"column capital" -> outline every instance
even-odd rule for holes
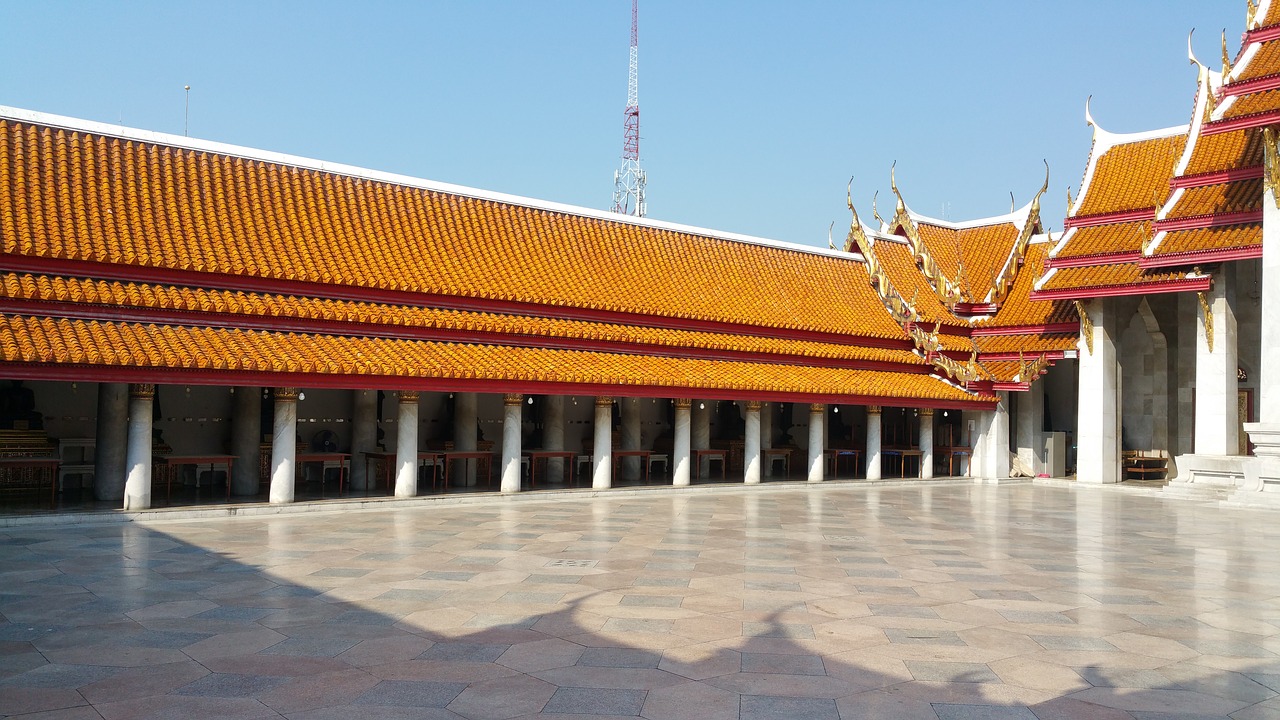
[[[278,402],[297,402],[299,394],[299,389],[291,387],[278,387],[273,389],[273,398]]]
[[[420,397],[420,392],[416,390],[404,390],[400,391],[397,391],[396,395],[399,402],[417,402]]]
[[[686,409],[691,408],[692,404],[692,399],[688,398],[675,398],[673,402],[675,407],[679,409]]]
[[[809,405],[809,412],[812,414],[821,414],[825,413],[826,405],[821,403],[813,403]]]
[[[866,413],[870,415],[871,414],[880,414],[882,410],[881,406],[873,405],[867,405],[866,408]]]
[[[505,406],[521,405],[524,401],[524,395],[520,393],[505,393],[503,396],[503,402]]]
[[[762,402],[754,400],[749,400],[744,402],[745,409],[749,412],[759,412],[762,406]]]
[[[137,399],[152,399],[155,394],[156,386],[153,384],[130,384],[129,389],[130,397]]]
[[[595,399],[595,405],[597,408],[602,407],[611,407],[613,403],[613,398],[610,396],[597,396]]]
[[[934,414],[934,408],[921,408],[919,411],[919,415],[922,417],[932,417]]]

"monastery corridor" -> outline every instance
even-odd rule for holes
[[[53,718],[518,718],[942,718],[1280,718],[1280,559],[1275,552],[1280,532],[1268,513],[1125,491],[1026,485],[786,486],[482,503],[421,508],[6,529],[0,538],[0,714]]]

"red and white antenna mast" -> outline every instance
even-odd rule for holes
[[[619,213],[643,217],[647,210],[645,196],[646,174],[640,167],[639,150],[640,137],[639,128],[638,79],[638,0],[632,0],[628,95],[627,105],[624,114],[624,142],[621,167],[615,173],[615,185],[612,211]]]

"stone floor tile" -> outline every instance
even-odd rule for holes
[[[834,699],[799,697],[755,695],[742,695],[740,702],[740,720],[792,720],[796,718],[805,718],[809,720],[840,720],[840,715]]]
[[[519,675],[471,684],[448,705],[448,709],[472,720],[499,720],[540,712],[557,689],[554,685],[527,675]]]
[[[939,720],[1037,720],[1037,716],[1026,707],[1014,706],[982,705],[966,704],[933,703],[932,707]]]
[[[949,662],[914,660],[907,660],[906,665],[915,680],[922,681],[932,681],[954,683],[958,682],[971,683],[991,683],[1000,681],[999,677],[985,664],[968,662]]]
[[[638,716],[643,708],[647,693],[643,690],[561,687],[554,692],[543,708],[544,713],[559,713]]]
[[[383,680],[354,699],[351,704],[358,706],[398,706],[420,708],[444,708],[456,698],[468,686],[464,682],[446,682]]]

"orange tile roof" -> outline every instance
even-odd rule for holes
[[[1138,285],[1181,279],[1185,274],[1180,272],[1144,273],[1138,262],[1103,265],[1074,268],[1063,268],[1056,270],[1053,276],[1041,287],[1041,291],[1066,290],[1077,290]]]
[[[1079,210],[1072,216],[1085,216],[1152,208],[1162,203],[1168,193],[1168,183],[1186,142],[1186,134],[1153,138],[1118,144],[1111,147],[1099,158]]]
[[[862,265],[853,260],[581,216],[248,159],[51,128],[0,120],[0,239],[4,252],[46,257],[475,298],[876,337],[901,337],[901,330],[887,313],[867,310],[878,305]]]
[[[1060,258],[1086,257],[1098,255],[1140,251],[1144,242],[1152,236],[1152,223],[1144,221],[1138,222],[1125,222],[1072,229],[1062,249],[1053,257]]]
[[[1255,18],[1257,28],[1263,28],[1278,24],[1280,24],[1280,4],[1273,0],[1269,5],[1267,13],[1261,18]]]
[[[1070,350],[1075,348],[1078,337],[1078,333],[1052,333],[1050,334],[994,336],[990,337],[980,337],[975,339],[981,353],[1011,353],[1024,352],[1029,361],[1041,352]]]
[[[1020,229],[1012,223],[998,223],[970,228],[955,229],[919,222],[917,226],[922,240],[940,269],[947,278],[957,283],[973,302],[983,302],[993,285],[993,281],[1004,265],[1020,233]],[[963,274],[959,271],[963,262]]]
[[[1075,321],[1077,316],[1073,305],[1067,301],[1042,301],[1029,299],[1035,282],[1042,274],[1046,257],[1051,246],[1048,242],[1029,245],[1024,260],[1024,265],[1017,275],[1013,286],[1007,294],[995,316],[989,320],[977,322],[975,327],[1002,327],[1051,324]]]
[[[1234,78],[1233,82],[1248,80],[1280,73],[1280,43],[1271,40],[1270,42],[1261,43],[1258,50],[1245,68]],[[1279,22],[1280,17],[1276,17]]]
[[[910,351],[722,333],[710,333],[569,320],[276,295],[11,273],[0,275],[0,297],[35,302],[66,302],[122,308],[215,313],[284,319],[319,320],[439,330],[499,333],[530,337],[634,343],[659,346],[807,356],[813,358],[869,360],[923,365],[923,360]],[[199,319],[173,318],[174,323],[199,323]],[[362,335],[360,327],[353,327],[350,334]],[[33,304],[32,313],[41,312]]]
[[[354,389],[368,384],[367,376],[415,379],[510,381],[524,383],[552,382],[619,386],[618,394],[627,395],[626,387],[714,389],[737,391],[748,397],[753,393],[782,393],[841,396],[855,395],[881,397],[910,403],[912,399],[967,401],[979,399],[929,375],[561,350],[219,329],[0,315],[0,362],[42,363],[83,366],[297,373],[336,377]]]
[[[880,261],[894,286],[907,302],[913,305],[925,322],[932,323],[941,322],[951,324],[963,324],[939,299],[935,291],[918,268],[909,248],[904,244],[880,240],[874,244],[875,257]]]
[[[1245,116],[1280,109],[1280,90],[1270,90],[1236,97],[1235,101],[1223,112],[1222,119],[1226,119]]]
[[[1168,232],[1157,247],[1154,254],[1158,256],[1178,253],[1220,249],[1228,249],[1254,247],[1262,244],[1262,226],[1256,224],[1235,225]]]
[[[1169,219],[1223,213],[1230,213],[1258,209],[1261,205],[1263,189],[1261,178],[1253,180],[1245,180],[1202,187],[1185,189],[1175,205],[1163,219]]]
[[[1231,169],[1262,166],[1263,160],[1262,133],[1249,130],[1239,130],[1218,134],[1197,136],[1184,176]]]

